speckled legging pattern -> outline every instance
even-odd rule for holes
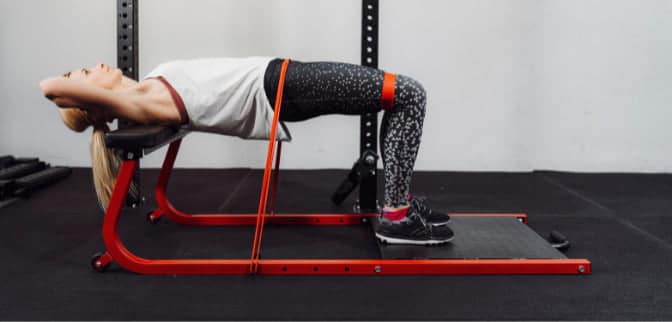
[[[369,112],[377,112],[382,109],[381,95],[384,73],[380,70],[358,65],[342,63],[320,62],[305,63],[293,61],[289,65],[286,77],[280,120],[290,122],[301,121],[322,115],[335,114],[360,115]],[[385,177],[384,206],[396,207],[408,204],[407,197],[409,193],[414,166],[420,144],[425,113],[426,94],[422,85],[414,79],[401,75],[397,75],[393,109],[384,112],[380,132],[380,144]],[[279,73],[280,60],[274,60],[266,71],[265,88],[270,101],[274,101]]]

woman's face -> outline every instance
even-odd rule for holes
[[[120,87],[122,83],[123,75],[122,71],[120,69],[111,67],[104,64],[99,64],[89,68],[82,68],[82,69],[70,72],[64,75],[66,77],[77,80],[82,80],[107,89],[112,89]]]

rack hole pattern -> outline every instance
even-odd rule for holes
[[[136,50],[138,40],[137,19],[138,15],[137,12],[138,8],[137,4],[137,0],[118,0],[117,5],[118,16],[117,23],[118,42],[117,47],[117,66],[121,69],[125,76],[134,79],[138,79],[138,70],[137,66],[138,62]]]
[[[374,68],[378,68],[378,16],[379,0],[362,0],[361,41],[361,63],[365,66]],[[378,113],[366,113],[361,116],[360,125],[360,156],[368,150],[372,150],[377,152],[378,126]],[[361,209],[370,210],[377,208],[377,202],[375,198],[377,189],[376,175],[365,178],[360,184],[359,195],[359,204]]]

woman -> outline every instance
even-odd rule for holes
[[[93,126],[92,155],[95,188],[101,205],[106,208],[113,187],[119,162],[113,153],[104,146],[104,133],[109,130],[106,123],[118,118],[144,124],[184,125],[194,131],[211,132],[251,139],[269,138],[272,119],[273,107],[282,60],[268,57],[251,57],[247,58],[216,58],[174,61],[159,65],[140,82],[124,77],[121,71],[103,64],[70,72],[62,76],[43,80],[40,85],[44,95],[58,105],[62,121],[72,130],[80,132]],[[430,245],[448,242],[453,238],[453,233],[447,225],[450,216],[433,211],[420,200],[410,197],[409,191],[412,173],[420,142],[425,111],[426,95],[422,85],[412,78],[397,75],[394,84],[394,99],[384,115],[380,132],[381,150],[385,176],[384,209],[375,235],[383,241],[389,243]],[[380,70],[352,64],[324,62],[307,63],[292,61],[287,69],[280,121],[296,122],[327,114],[358,115],[369,112],[378,112],[383,108],[381,98],[386,73]],[[277,135],[281,139],[289,137],[288,132],[283,126]]]

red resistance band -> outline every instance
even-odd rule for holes
[[[394,101],[396,81],[396,75],[391,73],[385,72],[384,75],[381,98],[382,108],[386,110],[392,110],[394,105]]]

